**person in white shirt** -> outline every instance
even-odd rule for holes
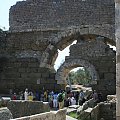
[[[24,94],[24,100],[28,100],[28,89],[26,87]]]
[[[74,97],[72,97],[71,100],[71,105],[76,105],[76,101]]]

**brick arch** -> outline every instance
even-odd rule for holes
[[[72,43],[78,36],[83,35],[91,35],[89,34],[93,35],[102,36],[108,39],[111,43],[112,44],[116,45],[115,44],[115,39],[114,30],[114,26],[110,25],[101,25],[103,26],[99,25],[80,25],[82,26],[70,27],[66,29],[61,32],[59,32],[57,36],[51,39],[51,42],[55,44],[56,45],[58,49],[62,50]],[[65,43],[64,44],[64,45],[61,44]]]
[[[81,59],[71,59],[73,60],[66,61],[63,63],[57,71],[55,78],[56,79],[58,84],[65,84],[66,83],[66,79],[68,75],[71,70],[77,67],[81,67],[81,66],[86,68],[89,72],[91,76],[92,80],[99,80],[99,75],[98,75],[96,70],[94,66],[92,64],[85,60]]]
[[[109,30],[113,30],[113,26],[109,25],[100,26],[100,25],[82,25],[78,27],[74,27],[66,28],[68,29],[61,31],[63,32],[57,32],[59,33],[55,36],[57,37],[52,37],[50,40],[50,44],[48,45],[46,49],[43,53],[41,58],[40,67],[46,67],[50,68],[53,67],[55,61],[57,57],[57,49],[62,50],[64,49],[69,45],[75,40],[79,37],[77,36],[86,35],[91,35],[102,36],[108,39],[111,43],[115,45],[115,38],[114,34],[111,33],[113,32]],[[50,56],[49,52],[55,50],[56,50],[54,53],[56,53],[52,56]]]

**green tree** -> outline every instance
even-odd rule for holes
[[[82,68],[83,69],[80,69],[75,72],[73,71],[69,73],[69,78],[71,82],[71,84],[81,84],[85,85],[90,83],[91,81],[92,80],[90,75],[88,71],[87,70]]]
[[[69,79],[71,83],[71,84],[75,84],[76,80],[75,82],[75,72],[73,71],[69,73]]]

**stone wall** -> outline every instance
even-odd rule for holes
[[[15,30],[18,31],[25,30],[25,31],[29,30],[38,29],[57,29],[66,28],[71,26],[88,25],[102,25],[104,26],[105,24],[110,25],[114,25],[115,8],[114,7],[114,0],[106,0],[102,1],[98,0],[94,1],[95,0],[89,0],[85,1],[81,0],[78,1],[74,0],[54,0],[46,1],[48,0],[43,1],[35,0],[26,0],[28,1],[17,2],[17,4],[16,5],[11,7],[10,12],[10,30],[15,31]]]
[[[93,108],[91,108],[93,109],[89,108],[83,111],[84,112],[80,115],[85,119],[83,120],[86,120],[88,118],[92,120],[103,120],[101,119],[106,120],[116,120],[116,103],[107,103],[101,102],[103,103],[100,103]],[[86,116],[86,119],[85,118]]]
[[[71,69],[78,67],[85,67],[89,72],[93,81],[94,84],[95,82],[95,86],[93,83],[93,89],[95,89],[99,92],[103,92],[102,93],[105,99],[107,94],[115,94],[116,74],[116,58],[115,51],[108,46],[105,42],[105,39],[103,38],[99,39],[101,40],[96,40],[99,38],[97,37],[96,39],[88,40],[77,40],[78,42],[70,47],[70,56],[66,57],[65,61],[60,67],[57,71],[56,77],[56,81],[57,79],[58,83],[62,83],[67,80],[66,79]]]
[[[5,107],[4,108],[0,108],[0,120],[9,120],[13,118],[11,113],[9,109]]]
[[[99,113],[100,117],[99,115],[100,118],[104,118],[104,120],[116,120],[116,103],[101,103],[99,106]]]
[[[57,85],[56,86],[55,73],[53,66],[58,55],[58,49],[62,50],[69,45],[75,40],[79,38],[80,36],[85,35],[90,35],[103,36],[110,42],[115,45],[115,36],[114,32],[115,28],[114,24],[115,24],[114,18],[115,14],[114,8],[114,0],[89,0],[85,1],[81,0],[77,1],[78,0],[52,0],[48,1],[46,0],[42,1],[36,0],[28,0],[24,1],[18,2],[10,8],[9,21],[10,25],[10,29],[5,38],[4,47],[0,48],[1,53],[5,52],[5,54],[0,56],[0,64],[1,62],[0,71],[0,82],[4,83],[0,87],[0,93],[8,93],[9,89],[13,89],[15,92],[23,90],[27,87],[34,90],[39,89],[43,90],[43,88],[51,90],[60,89],[61,86]],[[71,54],[76,54],[74,50]],[[102,72],[100,76],[104,76]],[[105,76],[109,76],[106,72]]]
[[[115,7],[115,20],[116,26],[115,31],[116,29],[115,33],[116,39],[116,98],[117,96],[116,105],[116,120],[119,120],[120,118],[120,106],[119,108],[120,104],[120,92],[119,94],[120,88],[120,0],[115,0],[115,4],[116,2]]]
[[[10,101],[9,103],[8,101],[7,108],[11,111],[13,118],[17,118],[27,116],[38,114],[46,112],[49,112],[50,110],[49,104],[47,103],[45,103],[37,101]]]
[[[40,114],[33,115],[19,118],[13,119],[10,120],[46,120],[44,119],[49,120],[66,120],[66,110],[65,109],[61,109],[61,110],[54,112],[48,112]]]
[[[57,35],[58,31],[48,31],[44,32],[39,31],[35,32],[32,32],[8,33],[6,38],[7,44],[6,42],[7,50],[6,48],[7,53],[5,57],[0,57],[1,63],[0,80],[3,84],[0,88],[1,93],[6,92],[4,93],[9,93],[9,89],[14,89],[12,90],[16,92],[23,91],[26,87],[29,89],[40,90],[38,89],[43,90],[43,86],[45,89],[52,90],[59,90],[61,86],[56,84],[58,79],[55,79],[55,75],[56,73],[53,67],[55,61],[57,57],[57,50],[61,48],[65,45],[70,43],[70,42],[75,40],[74,36],[75,37],[77,37],[77,44],[71,46],[70,51],[70,57],[66,57],[66,63],[70,63],[69,67],[73,62],[73,66],[79,67],[81,63],[85,68],[85,66],[90,69],[89,70],[91,73],[93,79],[99,79],[97,89],[100,89],[103,93],[107,94],[114,94],[115,92],[115,52],[111,49],[106,44],[110,39],[103,37],[95,35],[82,35],[70,36],[70,38],[67,36],[66,40],[64,40],[53,42],[52,38],[59,35]],[[79,59],[78,63],[74,63],[73,59]],[[84,65],[79,61],[86,61]],[[89,40],[89,39],[93,37],[95,39]],[[84,37],[85,40],[80,39]],[[89,63],[92,66],[90,67]],[[62,78],[63,82],[65,81]],[[69,68],[67,72],[69,72]],[[64,89],[64,85],[63,88],[61,89]],[[73,68],[72,66],[71,69]]]
[[[51,69],[47,69],[50,67],[45,64],[43,58],[42,58],[44,51],[45,53],[46,48],[49,44],[49,37],[51,37],[57,33],[43,32],[26,32],[24,33],[8,33],[6,34],[5,45],[6,45],[5,50],[1,48],[0,61],[1,64],[0,69],[0,82],[4,83],[0,85],[0,93],[9,93],[9,90],[12,89],[13,91],[19,93],[17,92],[24,91],[26,87],[27,88],[35,91],[43,90],[43,88],[51,91],[52,90],[59,90],[60,88],[59,84],[58,86],[55,79],[55,71],[53,67]],[[44,56],[46,62],[46,58],[49,64],[52,64],[51,58]],[[48,49],[49,55],[53,56],[54,54],[54,49],[53,51],[49,51]],[[43,65],[41,64],[44,64],[46,65],[42,67],[39,67]],[[2,50],[4,50],[4,56]],[[3,42],[3,38],[1,41]]]
[[[3,54],[4,57],[4,55],[6,52],[5,53],[6,49],[6,32],[1,29],[0,30],[0,58]]]
[[[25,90],[25,88],[29,88],[27,89],[34,91],[32,92],[39,91],[45,89],[45,90],[47,89],[51,91],[52,90],[59,90],[61,86],[57,85],[57,81],[55,79],[55,72],[54,72],[47,68],[41,68],[39,67],[39,63],[38,59],[34,58],[22,58],[16,59],[12,57],[8,58],[10,59],[6,58],[3,62],[5,62],[2,64],[3,66],[2,70],[0,72],[0,81],[2,84],[0,86],[0,93],[9,93],[9,90],[12,89],[14,93],[15,92],[18,93]]]
[[[98,120],[116,120],[116,103],[115,102],[111,102],[105,103],[107,102],[100,102],[102,103],[98,103],[95,107],[91,108],[92,107],[87,107],[79,113],[78,114],[80,119],[87,120],[85,119]]]

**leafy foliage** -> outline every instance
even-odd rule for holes
[[[77,119],[78,117],[77,112],[71,112],[68,114],[71,118],[72,117]]]
[[[73,71],[69,73],[69,78],[71,82],[71,84],[81,84],[86,85],[90,84],[91,80],[92,80],[90,75],[88,71],[87,70],[82,68],[83,69],[80,69],[75,72]]]

